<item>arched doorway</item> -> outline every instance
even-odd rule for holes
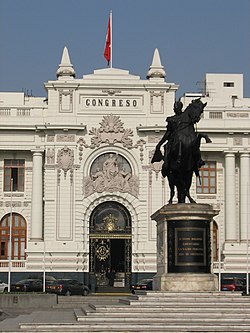
[[[90,230],[89,234],[90,240],[90,273],[95,274],[97,287],[105,287],[109,286],[118,287],[124,287],[129,286],[131,278],[131,218],[129,213],[123,205],[113,201],[108,201],[97,206],[92,213],[90,219]]]

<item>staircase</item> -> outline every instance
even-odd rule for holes
[[[92,297],[91,302],[85,302],[81,304],[77,301],[74,311],[74,320],[69,321],[57,322],[28,321],[22,320],[17,331],[1,331],[4,332],[100,332],[104,333],[109,332],[148,332],[152,333],[157,332],[167,332],[172,333],[191,332],[216,333],[220,332],[227,333],[235,333],[250,332],[250,297],[244,296],[238,293],[224,292],[213,292],[209,293],[201,292],[180,293],[168,292],[158,292],[150,291],[146,292],[138,291],[137,294],[114,300],[97,297]]]

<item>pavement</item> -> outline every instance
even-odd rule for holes
[[[63,323],[77,323],[77,321],[75,313],[75,309],[79,308],[88,309],[90,304],[100,304],[104,305],[117,304],[119,303],[119,299],[125,298],[132,293],[116,292],[118,293],[110,292],[102,292],[98,293],[85,296],[58,296],[58,304],[51,308],[36,308],[38,309],[30,308],[21,309],[15,308],[6,308],[0,309],[0,332],[15,332],[19,331],[19,322],[32,323],[46,323],[50,324]]]

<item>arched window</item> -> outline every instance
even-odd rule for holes
[[[11,252],[11,260],[21,260],[25,259],[25,255],[27,228],[25,219],[21,215],[16,213],[15,213],[5,215],[2,219],[0,223],[0,246],[1,244],[0,259],[3,260],[7,260],[9,257],[9,248],[11,214],[12,215],[12,219]]]

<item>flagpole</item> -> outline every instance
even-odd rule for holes
[[[113,40],[112,35],[112,11],[110,11],[110,43],[111,41],[110,46],[110,67],[111,69],[113,64],[112,63],[112,38]]]

